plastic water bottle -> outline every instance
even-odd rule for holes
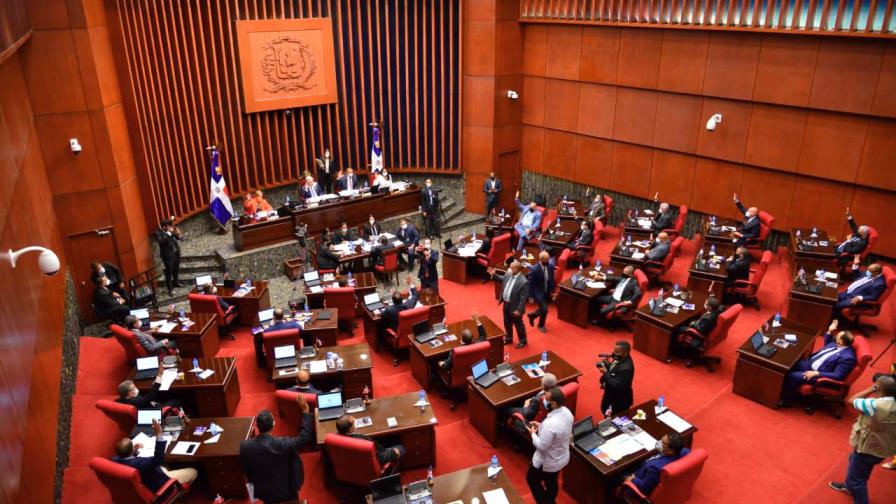
[[[817,236],[817,229],[818,228],[814,227],[812,229],[812,237]]]
[[[545,367],[548,359],[548,355],[546,351],[544,352],[542,352],[540,361]]]
[[[775,317],[774,315],[774,320],[776,323],[780,323],[781,319],[781,315],[780,312],[776,312]]]
[[[193,358],[192,361],[192,369],[198,369],[199,367],[199,362],[197,358]]]
[[[304,311],[306,315],[310,312],[309,306],[306,299],[304,306]]]
[[[290,197],[288,193],[286,195],[285,201],[285,205],[288,206],[290,205]]]
[[[800,229],[797,229],[795,235],[798,240],[801,239],[801,233]]]
[[[662,288],[660,288],[658,292],[658,299],[660,303],[662,302],[664,295],[664,289]]]
[[[179,311],[179,317],[182,319],[186,318],[185,317],[185,312],[184,308],[180,308]]]
[[[510,353],[508,352],[504,354],[504,357],[503,362],[505,363],[509,363],[510,361]]]
[[[601,262],[598,258],[595,263],[595,270],[599,271],[601,268]]]
[[[418,402],[420,402],[422,403],[426,401],[426,395],[425,391],[421,389],[418,393]]]
[[[711,225],[715,226],[716,224],[716,217],[714,214],[712,217],[711,215],[710,221]]]
[[[805,279],[805,271],[803,267],[801,267],[798,273],[800,279]]]
[[[251,278],[247,278],[246,282],[246,286],[250,288],[252,287],[252,282]]]
[[[498,458],[496,454],[493,454],[491,458],[490,467],[495,471],[498,467]]]
[[[710,246],[710,255],[715,256],[716,254],[716,248],[714,244]]]
[[[702,260],[704,256],[704,250],[702,247],[698,252],[697,256],[698,260]]]
[[[632,241],[630,233],[626,238],[626,245],[631,245]]]
[[[353,275],[351,271],[349,271],[348,274],[348,283],[350,286],[354,285]]]
[[[665,408],[665,403],[663,394],[662,396],[661,394],[658,398],[657,404],[659,408]]]
[[[680,287],[678,283],[675,283],[673,287],[673,294],[679,293],[680,291]]]
[[[434,482],[432,466],[430,465],[428,469],[427,476],[427,483],[430,487],[433,486]]]
[[[584,270],[583,264],[580,263],[579,266],[579,270],[580,274],[582,274]]]

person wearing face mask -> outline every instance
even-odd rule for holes
[[[515,348],[524,348],[527,344],[527,338],[525,326],[522,320],[529,292],[528,282],[525,276],[521,274],[521,264],[517,261],[513,261],[504,275],[497,275],[493,267],[489,267],[487,271],[490,278],[502,282],[501,295],[498,302],[502,305],[505,333],[504,344],[511,344],[513,340],[514,328],[516,330],[519,341]]]
[[[486,220],[492,215],[499,203],[500,194],[503,189],[502,181],[496,177],[493,171],[489,173],[489,177],[485,182],[483,186],[483,191],[485,195],[485,214]]]
[[[337,189],[340,191],[347,191],[360,190],[361,188],[357,175],[354,174],[353,168],[347,167],[345,173],[337,182]]]
[[[301,188],[301,193],[303,198],[306,199],[315,198],[324,194],[323,190],[319,184],[314,181],[313,177],[309,175],[305,179],[305,184]]]
[[[621,276],[610,276],[603,273],[597,273],[596,278],[607,283],[616,284],[608,292],[595,298],[596,303],[599,308],[598,317],[593,323],[598,323],[604,321],[609,313],[617,309],[618,306],[621,311],[626,312],[637,307],[633,305],[633,301],[639,299],[642,293],[635,278],[633,277],[634,267],[629,265],[624,268]]]
[[[527,279],[529,287],[529,295],[535,302],[539,306],[537,310],[527,314],[530,326],[534,326],[534,322],[537,317],[538,321],[538,330],[543,333],[547,332],[545,325],[548,312],[547,301],[551,298],[555,288],[555,267],[550,261],[550,255],[545,250],[539,253],[539,262],[531,268],[527,275]]]
[[[482,342],[487,340],[487,332],[480,320],[478,313],[474,312],[470,315],[476,326],[477,334],[475,342]],[[446,371],[451,370],[453,367],[454,349],[452,349],[446,359],[439,361],[438,364],[439,368]],[[462,332],[460,340],[461,340],[461,346],[473,344],[474,340],[473,332],[466,327]]]
[[[197,289],[203,294],[208,295],[212,295],[216,296],[217,303],[224,313],[227,315],[233,311],[236,311],[236,307],[228,303],[222,298],[218,296],[218,292],[217,287],[211,284],[204,284]]]
[[[161,356],[178,354],[176,341],[167,339],[158,339],[151,334],[140,330],[141,322],[138,318],[132,315],[129,315],[124,318],[125,327],[133,333],[140,345],[144,348],[148,355],[156,355]]]
[[[110,319],[116,322],[121,322],[129,315],[130,309],[123,297],[110,289],[110,280],[106,277],[102,275],[99,279],[93,295],[93,304],[98,316],[104,319]]]
[[[603,359],[596,364],[597,369],[601,372],[600,385],[604,391],[601,403],[601,411],[606,417],[610,417],[614,413],[620,413],[631,408],[633,401],[633,381],[635,369],[630,355],[631,345],[625,341],[617,341],[614,347],[613,353],[607,358]]]
[[[837,320],[833,320],[825,335],[823,347],[808,357],[797,362],[787,375],[778,407],[789,407],[797,396],[799,388],[804,384],[814,384],[820,377],[838,381],[845,379],[856,365],[857,361],[856,355],[852,345],[854,337],[850,331],[837,331],[839,324]]]
[[[854,281],[843,291],[838,294],[838,300],[834,308],[834,312],[835,316],[841,316],[841,310],[861,303],[865,301],[877,301],[886,289],[886,280],[882,274],[883,269],[880,263],[874,263],[868,266],[865,276]]]
[[[384,167],[381,171],[376,174],[371,190],[374,194],[379,192],[384,193],[389,193],[392,183],[392,177]]]
[[[160,373],[155,380],[151,389],[142,395],[132,380],[125,380],[118,385],[118,395],[117,402],[133,406],[138,409],[163,409],[163,414],[167,414],[166,409],[171,408],[180,408],[180,403],[175,399],[163,401],[159,399],[162,375]]]
[[[258,413],[255,420],[258,435],[240,443],[239,460],[247,482],[253,486],[254,498],[262,500],[267,503],[286,502],[300,502],[299,493],[304,481],[304,470],[299,450],[313,441],[313,432],[314,415],[303,395],[298,394],[297,401],[301,415],[298,427],[298,435],[294,437],[276,437],[271,434],[275,425],[274,417],[270,411],[264,409]]]
[[[415,250],[419,244],[419,234],[415,226],[408,223],[407,219],[401,218],[398,230],[395,233],[396,237],[406,246],[405,251],[399,255],[400,260],[404,261],[406,256],[407,267],[410,271],[414,266],[415,254]]]
[[[594,238],[591,221],[583,220],[580,225],[580,229],[573,241],[567,244],[567,248],[575,251],[577,260],[581,261],[590,251]]]
[[[321,270],[337,270],[339,267],[339,258],[333,251],[331,247],[332,242],[326,236],[322,241],[317,254],[317,267]]]
[[[844,241],[837,245],[836,249],[838,266],[842,267],[847,265],[854,256],[865,251],[869,243],[869,229],[867,225],[857,226],[848,207],[846,212],[848,224],[852,232]]]
[[[107,277],[110,281],[109,288],[114,292],[116,292],[124,298],[128,297],[127,291],[121,271],[117,266],[109,262],[95,262],[91,264],[91,280],[96,286],[99,282],[99,278],[103,276]]]
[[[392,303],[382,310],[382,317],[384,329],[389,329],[396,331],[398,326],[399,316],[401,312],[416,306],[419,298],[418,292],[414,283],[412,275],[408,274],[406,280],[409,290],[408,298],[405,300],[402,295],[398,290],[394,290],[391,295]]]
[[[527,205],[523,205],[519,197],[519,191],[517,191],[515,197],[515,203],[520,213],[520,217],[514,228],[519,238],[516,251],[522,251],[529,240],[533,238],[540,228],[542,216],[542,212],[538,209],[536,201],[533,198]]]
[[[543,407],[543,398],[549,391],[557,386],[557,381],[556,376],[552,373],[545,373],[541,380],[541,384],[542,388],[532,397],[525,401],[522,408],[518,407],[509,407],[505,408],[500,411],[500,418],[506,418],[510,420],[509,427],[518,433],[528,438],[528,423],[534,420]],[[519,413],[523,420],[513,415]]]
[[[336,161],[332,156],[329,148],[325,148],[323,157],[316,159],[318,178],[323,188],[329,193],[333,192],[333,181],[339,170]]]
[[[438,214],[440,210],[439,196],[437,191],[433,188],[432,179],[426,179],[424,188],[421,194],[421,211],[423,215],[425,223],[425,228],[426,236],[430,238],[434,236],[441,236],[439,227]]]
[[[438,279],[438,271],[437,266],[439,258],[439,253],[432,249],[431,239],[427,238],[417,250],[417,257],[420,262],[418,273],[418,277],[420,281],[422,289],[430,289],[437,292],[439,288]]]
[[[554,504],[558,491],[558,477],[561,470],[569,463],[569,443],[574,419],[572,414],[564,405],[564,396],[561,390],[556,387],[549,390],[542,399],[542,403],[548,414],[541,423],[531,422],[528,428],[535,451],[533,455],[527,471],[526,478],[536,504]]]
[[[757,240],[759,236],[761,227],[758,215],[759,211],[757,207],[751,207],[748,209],[743,205],[735,192],[733,199],[738,209],[744,216],[744,220],[739,229],[732,234],[735,236],[734,243],[739,246],[747,245]]]
[[[646,460],[631,474],[624,477],[623,482],[632,482],[643,495],[649,496],[660,483],[660,476],[664,467],[670,463],[675,461],[688,454],[690,450],[686,447],[683,438],[676,432],[671,432],[660,439],[657,443],[656,449],[657,453]]]
[[[356,236],[353,230],[350,229],[346,222],[343,221],[339,229],[334,232],[332,237],[332,241],[334,245],[338,245],[343,242],[350,242],[355,240]]]
[[[385,253],[386,252],[395,248],[392,242],[384,235],[380,235],[378,244],[372,247],[370,255],[371,264],[383,266]]]
[[[704,312],[698,320],[693,321],[688,324],[677,327],[673,330],[673,340],[678,351],[684,355],[689,356],[689,355],[699,353],[703,347],[708,336],[716,326],[719,314],[724,311],[724,308],[716,297],[708,297],[704,304]],[[689,329],[694,329],[700,336],[695,335],[689,332]]]
[[[141,444],[133,444],[131,438],[121,438],[115,445],[116,456],[112,458],[114,462],[131,467],[137,470],[140,476],[141,483],[149,490],[154,493],[164,486],[172,478],[177,479],[180,484],[189,486],[199,475],[196,469],[188,467],[181,468],[174,470],[163,467],[167,442],[163,437],[163,428],[155,418],[152,425],[156,441],[153,457],[138,457],[139,450],[143,448]]]
[[[382,234],[382,228],[380,224],[376,221],[373,215],[369,215],[368,222],[363,226],[362,231],[362,235],[365,240],[370,240],[371,237],[375,238]]]
[[[666,258],[670,251],[671,244],[668,233],[664,232],[660,232],[648,251],[645,258],[647,260],[661,262]]]
[[[179,270],[181,250],[178,242],[183,239],[181,231],[174,225],[172,220],[167,219],[160,222],[160,227],[155,234],[164,268],[165,283],[169,296],[173,296],[173,288],[176,286],[181,287],[185,286],[179,280]]]
[[[751,257],[746,247],[738,247],[733,255],[726,259],[728,266],[725,284],[726,289],[733,287],[738,280],[749,280]]]

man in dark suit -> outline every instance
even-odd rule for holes
[[[273,311],[273,318],[269,327],[264,331],[270,332],[293,329],[299,329],[301,332],[301,326],[297,321],[293,320],[286,321],[283,309],[278,308]]]
[[[140,345],[144,348],[148,355],[156,355],[160,356],[169,355],[174,355],[178,353],[176,343],[177,342],[166,338],[162,339],[158,339],[146,332],[140,331],[141,321],[135,316],[129,315],[124,318],[125,327],[132,332]]]
[[[337,188],[339,191],[352,190],[360,190],[361,188],[358,178],[354,173],[352,167],[347,167],[344,175],[338,180],[337,184]]]
[[[838,265],[842,267],[849,263],[853,256],[860,254],[866,249],[869,244],[869,229],[866,225],[857,226],[847,207],[847,221],[852,232],[844,241],[837,245],[836,251],[838,255],[837,260]]]
[[[533,326],[536,318],[538,319],[538,330],[543,333],[547,333],[545,325],[548,311],[547,303],[555,288],[555,267],[550,261],[550,255],[545,251],[539,252],[539,262],[532,267],[527,276],[527,280],[529,287],[529,295],[535,302],[539,306],[537,310],[527,314],[530,326]]]
[[[671,243],[668,234],[665,232],[660,232],[648,251],[647,251],[645,259],[652,261],[662,262],[670,252]]]
[[[110,289],[110,280],[104,276],[99,278],[99,282],[94,291],[93,298],[93,304],[98,316],[102,318],[110,319],[116,322],[121,322],[129,315],[130,309],[123,297]]]
[[[503,305],[503,314],[505,331],[506,335],[504,339],[505,344],[511,344],[513,340],[513,330],[516,329],[519,341],[515,348],[524,348],[527,344],[527,338],[525,326],[522,319],[529,293],[528,283],[525,276],[521,274],[521,264],[517,261],[513,261],[510,265],[508,271],[502,275],[497,275],[492,267],[488,268],[487,272],[492,279],[502,282],[501,293],[502,293],[498,303]]]
[[[371,237],[375,237],[382,234],[382,228],[380,224],[376,222],[375,217],[371,214],[368,219],[368,223],[363,226],[362,231],[362,235],[365,240],[369,240]]]
[[[314,182],[314,178],[310,175],[306,177],[305,182],[301,188],[301,194],[304,199],[314,198],[325,194],[322,188],[318,183]]]
[[[147,392],[141,394],[139,390],[131,380],[125,380],[118,385],[118,395],[117,402],[133,406],[138,409],[171,408],[180,408],[180,403],[175,399],[161,401],[158,396],[161,394],[160,390],[162,374],[159,374],[155,380],[151,389]]]
[[[486,341],[487,337],[486,331],[479,318],[478,313],[474,312],[470,315],[476,325],[478,336],[475,342],[481,342]],[[446,359],[438,362],[439,367],[444,370],[451,370],[453,366],[453,362],[454,350],[452,349]],[[471,330],[465,328],[462,332],[461,337],[461,345],[468,345],[474,343],[473,334]]]
[[[599,219],[602,221],[604,221],[606,217],[606,205],[603,194],[595,194],[594,200],[592,202],[587,212],[587,217],[590,217],[592,219]]]
[[[338,172],[338,166],[336,162],[332,157],[329,149],[325,147],[323,158],[317,160],[318,175],[318,179],[321,183],[328,193],[333,192],[333,180]]]
[[[378,244],[372,247],[370,255],[371,263],[375,265],[384,265],[384,253],[395,248],[392,242],[385,235],[380,235]]]
[[[165,283],[169,296],[173,296],[173,288],[176,286],[180,287],[184,286],[179,280],[180,249],[179,242],[182,238],[182,232],[173,224],[172,220],[165,219],[161,222],[160,227],[155,234],[164,268]]]
[[[418,275],[422,289],[430,289],[437,292],[439,288],[438,281],[438,273],[437,266],[439,258],[439,253],[432,249],[430,238],[426,238],[422,245],[418,246],[416,251],[420,264]]]
[[[532,397],[526,399],[522,407],[507,407],[502,409],[499,414],[499,418],[506,419],[513,419],[509,427],[524,437],[528,438],[528,426],[518,418],[512,417],[516,413],[520,413],[527,423],[534,420],[540,411],[544,410],[542,399],[549,391],[557,386],[557,378],[553,373],[545,372],[541,379],[541,389]],[[506,420],[500,423],[505,424]]]
[[[846,290],[839,293],[837,302],[834,308],[835,316],[839,316],[842,309],[859,304],[864,301],[877,301],[886,289],[886,281],[882,274],[882,266],[878,263],[873,263],[867,267],[866,275],[851,283]]]
[[[291,391],[318,395],[322,393],[319,389],[315,388],[310,382],[310,374],[307,370],[301,369],[297,372],[296,379],[296,385],[289,388],[287,390]]]
[[[673,226],[675,218],[668,203],[664,202],[659,204],[657,212],[652,223],[652,227],[651,228],[653,233],[658,233]]]
[[[826,378],[839,381],[845,379],[853,369],[857,363],[856,355],[852,345],[855,336],[849,331],[837,331],[839,323],[835,318],[830,325],[825,335],[823,347],[808,357],[797,362],[786,377],[779,406],[784,407],[790,406],[797,395],[801,384],[813,384],[820,378]]]
[[[693,321],[686,325],[678,326],[673,330],[673,334],[676,346],[684,355],[688,355],[698,352],[702,349],[709,334],[713,331],[717,324],[718,315],[725,309],[716,297],[708,297],[704,304],[704,312],[697,320]],[[699,333],[699,337],[688,332],[689,329],[693,329]]]
[[[91,281],[98,286],[100,277],[104,276],[108,278],[110,282],[108,287],[111,291],[116,292],[121,296],[126,299],[128,298],[127,288],[126,288],[122,274],[119,268],[110,262],[95,262],[91,264]]]
[[[438,216],[440,208],[438,193],[433,189],[432,179],[426,179],[424,188],[421,193],[421,211],[423,215],[425,223],[425,228],[426,236],[430,238],[434,236],[441,236],[439,227]]]
[[[602,280],[608,283],[615,283],[615,287],[611,289],[605,294],[596,297],[595,299],[599,307],[600,307],[597,322],[605,320],[608,314],[616,309],[617,306],[621,304],[620,310],[627,311],[638,308],[632,304],[641,297],[642,293],[636,280],[633,275],[634,267],[629,265],[624,268],[621,276],[608,276],[602,273],[598,273],[597,277]]]
[[[600,361],[595,365],[601,373],[600,382],[601,387],[604,391],[601,403],[601,411],[607,418],[614,413],[619,413],[630,408],[633,403],[633,390],[632,386],[634,375],[634,365],[630,355],[631,347],[627,341],[616,341],[611,357]]]
[[[413,276],[407,275],[406,280],[409,287],[409,294],[407,299],[404,299],[399,291],[395,290],[392,294],[392,304],[383,309],[382,318],[385,329],[390,329],[394,331],[398,329],[399,315],[401,312],[415,307],[418,301],[418,292],[413,282]]]
[[[322,242],[318,250],[317,257],[317,263],[318,269],[331,270],[337,270],[339,267],[339,257],[335,254],[331,248],[331,243],[330,239],[325,237]]]
[[[116,456],[111,459],[115,462],[134,468],[139,472],[141,483],[147,488],[154,493],[164,486],[172,478],[176,479],[183,485],[188,485],[194,481],[198,474],[196,469],[188,467],[175,470],[169,470],[162,465],[165,457],[166,441],[163,437],[163,431],[161,425],[154,419],[152,425],[156,440],[153,457],[137,457],[138,453],[144,447],[139,444],[133,444],[130,438],[122,438],[116,444]]]
[[[499,197],[503,187],[501,180],[496,177],[494,172],[492,171],[483,186],[483,191],[485,195],[485,205],[486,209],[485,214],[486,219],[488,218],[499,204]]]
[[[580,261],[586,256],[591,249],[591,245],[594,241],[594,231],[591,230],[591,221],[583,220],[579,227],[579,232],[575,239],[567,244],[567,248],[574,250],[576,254],[576,258]]]
[[[751,257],[746,247],[741,246],[737,248],[732,256],[726,259],[728,263],[728,268],[725,283],[726,288],[733,287],[737,280],[749,280]]]
[[[672,432],[661,437],[659,452],[646,460],[631,474],[626,476],[623,481],[633,483],[643,495],[649,496],[660,483],[660,476],[664,467],[670,463],[675,461],[688,454],[690,450],[685,447],[684,441],[677,432]]]
[[[736,238],[734,243],[739,246],[746,245],[760,236],[761,224],[758,215],[759,211],[757,207],[751,207],[748,209],[742,204],[735,192],[734,197],[734,201],[738,209],[744,216],[744,220],[741,225],[740,230],[733,233]]]
[[[339,229],[333,233],[332,242],[334,245],[338,245],[344,242],[350,242],[356,240],[357,236],[353,229],[349,228],[346,222],[342,222]]]
[[[274,425],[274,418],[270,411],[262,410],[256,417],[257,437],[240,442],[239,460],[247,481],[254,488],[254,498],[273,503],[299,500],[298,495],[304,481],[304,475],[302,461],[298,454],[298,450],[312,441],[313,435],[313,415],[304,397],[300,395],[298,401],[302,415],[298,437],[275,437],[271,435]]]
[[[379,441],[370,437],[361,434],[355,433],[355,418],[348,414],[339,417],[336,422],[337,432],[341,435],[374,442],[377,460],[382,467],[391,463],[391,472],[395,471],[401,458],[406,452],[405,448],[399,444],[388,447],[384,447]]]
[[[408,268],[409,270],[413,268],[416,253],[415,252],[416,247],[419,245],[419,234],[415,226],[409,224],[405,218],[402,218],[398,229],[395,233],[397,237],[406,247],[404,255],[406,255]]]

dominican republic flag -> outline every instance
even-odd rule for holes
[[[225,226],[232,217],[234,213],[224,179],[217,149],[212,149],[211,154],[210,198],[210,212],[214,216],[221,226]]]
[[[371,169],[373,173],[377,173],[383,170],[383,163],[381,143],[381,129],[377,126],[373,126],[371,152]]]

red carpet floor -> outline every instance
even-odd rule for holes
[[[715,351],[724,358],[714,374],[699,368],[687,369],[680,360],[667,365],[635,352],[635,403],[664,394],[668,405],[699,429],[693,445],[707,449],[710,456],[692,498],[694,503],[847,503],[851,500],[826,488],[830,479],[842,480],[850,447],[847,442],[853,414],[838,421],[822,410],[809,417],[799,408],[775,411],[731,393],[735,350],[759,325],[776,311],[786,312],[786,295],[791,277],[783,251],[769,269],[760,292],[763,310],[745,309],[726,340]],[[114,340],[82,338],[78,384],[73,406],[71,462],[65,474],[63,497],[64,503],[106,503],[110,498],[86,464],[91,456],[110,454],[118,431],[93,405],[97,399],[108,397],[126,371],[123,353]],[[528,349],[509,348],[513,360],[550,348],[583,371],[576,418],[599,414],[598,371],[593,367],[599,352],[609,352],[615,340],[632,338],[626,331],[613,333],[593,327],[584,330],[557,320],[553,307],[548,322],[549,334],[530,331]],[[432,397],[438,420],[436,475],[487,461],[496,452],[518,490],[532,503],[525,481],[526,457],[512,449],[506,438],[494,449],[469,425],[465,404],[450,412],[447,402],[433,392]],[[249,331],[238,331],[236,341],[224,341],[219,356],[237,356],[242,396],[236,415],[252,416],[264,407],[276,412],[272,386],[255,366]],[[441,284],[449,321],[464,318],[474,310],[501,323],[500,307],[494,303],[492,284],[462,286],[444,280]],[[389,353],[374,355],[374,393],[380,397],[419,389],[407,362],[394,369]],[[318,453],[302,454],[307,479],[301,495],[312,504],[337,502],[323,486],[323,467]],[[871,502],[896,502],[896,473],[877,468],[870,481]],[[893,298],[876,322],[879,328],[870,340],[876,356],[884,349],[894,331]],[[686,285],[687,270],[697,246],[688,241],[670,276],[672,280]],[[873,372],[882,371],[896,358],[894,350],[873,369],[868,369],[858,383],[867,384]],[[188,502],[211,502],[200,487],[188,497]],[[425,476],[423,468],[402,473],[405,483]],[[614,237],[612,233],[599,247],[601,257],[607,258]],[[360,327],[351,338],[345,333],[339,343],[356,343],[363,340]],[[558,502],[573,502],[562,492]]]

